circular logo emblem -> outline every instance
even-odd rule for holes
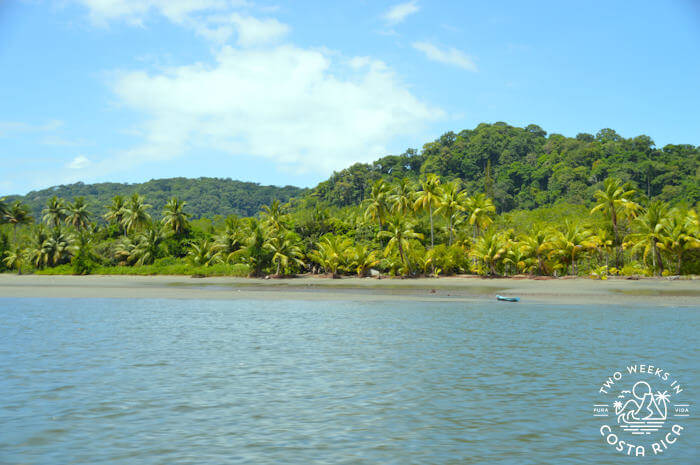
[[[638,456],[660,455],[674,445],[682,435],[684,429],[683,421],[690,416],[690,402],[683,400],[684,390],[680,382],[670,373],[661,368],[646,364],[634,364],[615,372],[602,383],[598,392],[599,396],[593,407],[593,417],[601,422],[599,430],[603,441],[623,454]]]

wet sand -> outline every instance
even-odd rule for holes
[[[93,298],[224,299],[262,299],[389,301],[487,301],[495,299],[496,294],[520,297],[522,302],[558,304],[606,304],[632,306],[673,306],[700,307],[700,280],[639,279],[629,280],[623,278],[600,281],[583,278],[537,279],[485,279],[477,277],[455,277],[408,279],[390,279],[354,278],[332,279],[317,277],[304,277],[288,279],[255,279],[224,277],[196,278],[184,276],[50,276],[0,274],[0,297]]]

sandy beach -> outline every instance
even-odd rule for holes
[[[222,299],[279,299],[385,301],[486,301],[495,299],[496,294],[521,297],[521,302],[572,304],[607,304],[655,306],[700,306],[700,280],[641,279],[637,280],[617,279],[599,281],[582,278],[572,279],[484,279],[476,277],[454,277],[410,279],[386,279],[354,278],[332,279],[316,277],[305,277],[280,280],[272,280],[223,277],[195,278],[184,276],[48,276],[2,274],[0,278],[0,297],[95,298]]]

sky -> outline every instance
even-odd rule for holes
[[[500,121],[519,126],[536,123],[548,132],[572,136],[609,127],[626,137],[648,134],[659,147],[669,143],[700,145],[700,0],[583,1],[386,1],[128,0],[0,0],[0,197],[72,182],[142,182],[153,178],[213,176],[267,184],[313,186],[338,169],[421,146],[445,133]]]

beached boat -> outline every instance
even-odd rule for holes
[[[498,295],[496,296],[497,300],[501,301],[514,302],[519,302],[520,299],[517,297],[509,297]]]

